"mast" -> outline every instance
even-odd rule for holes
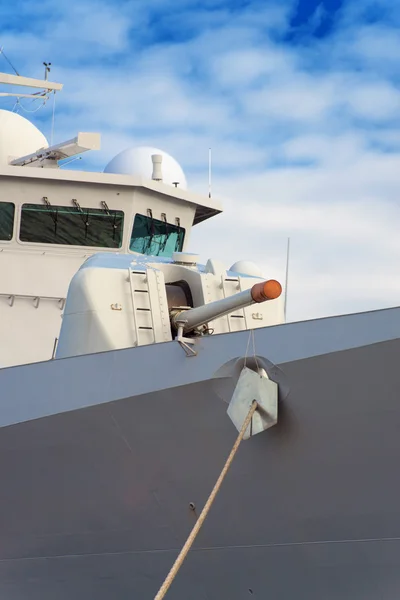
[[[290,245],[290,236],[287,241],[287,246],[286,267],[285,281],[284,302],[284,317],[286,323],[287,305],[288,282],[289,270],[289,265]]]
[[[208,180],[209,178],[208,185],[209,193],[208,195],[210,199],[211,197],[211,166],[212,168],[211,161],[211,148],[209,148],[208,174]]]
[[[42,90],[43,95],[52,92],[61,91],[63,87],[63,84],[32,78],[0,72],[0,84],[33,88]],[[38,92],[29,94],[30,93],[6,92],[0,92],[0,96],[15,97],[26,97],[37,98],[39,94]]]

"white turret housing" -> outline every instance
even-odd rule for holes
[[[216,273],[213,261],[209,261],[205,267],[156,257],[139,257],[135,259],[130,255],[97,254],[86,261],[72,280],[69,288],[56,355],[60,358],[169,341],[175,337],[174,318],[180,308],[200,307],[234,295],[247,299],[248,293],[262,278],[236,274],[225,271]],[[204,332],[216,334],[257,328],[284,323],[282,297],[271,300],[238,308],[233,301],[231,312],[207,322]],[[208,319],[212,311],[206,311]]]

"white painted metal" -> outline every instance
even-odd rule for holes
[[[153,170],[153,166],[151,158],[153,155],[162,156],[162,181],[165,185],[175,187],[174,183],[178,185],[178,189],[186,189],[187,185],[186,178],[182,169],[178,162],[171,156],[167,153],[159,149],[145,146],[141,147],[127,148],[115,156],[106,166],[104,170],[105,173],[125,174],[142,177],[148,180],[152,180]]]
[[[32,98],[37,100],[41,98],[41,97],[45,98],[45,94],[42,95],[44,96],[39,95],[36,93],[31,94],[13,93],[0,92],[0,97],[10,97],[27,98]]]
[[[162,171],[162,158],[163,158],[161,154],[153,154],[151,157],[153,165],[152,180],[158,181],[162,181],[163,180]]]
[[[0,84],[14,85],[26,87],[36,88],[43,89],[51,91],[59,91],[63,89],[63,84],[56,83],[46,80],[42,80],[4,73],[0,73]]]
[[[133,262],[127,273],[125,267],[117,268],[118,262],[111,268],[95,266],[85,266],[72,278],[66,303],[56,356],[58,358],[111,350],[172,340],[170,327],[165,327],[168,316],[168,307],[164,280],[162,272],[157,272],[154,268],[144,269],[137,263]]]
[[[227,314],[228,332],[243,330],[246,329],[246,324],[245,319],[244,308],[239,308],[235,307],[235,310]],[[221,285],[224,297],[224,298],[228,298],[236,294],[242,290],[240,278],[238,277],[229,277],[225,274],[223,275]],[[248,297],[251,291],[247,290],[247,295]]]
[[[239,260],[230,267],[230,271],[232,271],[241,274],[257,277],[263,277],[263,274],[260,268],[254,263],[250,261]]]
[[[80,132],[75,138],[37,151],[28,155],[17,158],[11,161],[10,165],[19,166],[42,166],[45,161],[57,162],[63,159],[78,155],[87,151],[100,149],[100,134],[94,133]]]
[[[64,172],[58,169],[27,169],[11,166],[0,170],[0,202],[13,202],[15,206],[14,237],[9,241],[0,241],[0,340],[0,367],[51,359],[55,339],[59,337],[61,322],[61,311],[53,309],[60,298],[66,298],[70,280],[85,260],[95,252],[129,253],[130,237],[135,213],[146,214],[148,208],[152,209],[154,218],[161,220],[161,214],[166,213],[168,222],[174,223],[177,217],[186,232],[184,246],[185,250],[190,238],[190,232],[197,208],[204,199],[192,193],[166,186],[163,190],[156,189],[151,181],[144,181],[129,177],[96,173]],[[52,205],[72,206],[72,198],[76,198],[83,208],[102,208],[102,202],[106,202],[110,210],[121,210],[124,214],[123,242],[121,248],[113,249],[26,243],[18,241],[21,207],[25,202],[42,203],[45,196]],[[40,302],[39,308],[34,310],[28,297],[45,297],[54,299],[54,305],[48,300]],[[163,338],[169,329],[168,311],[166,307],[162,320]],[[204,301],[201,286],[194,296],[200,305]],[[16,296],[12,308],[8,301],[8,296]],[[205,205],[211,206],[209,200],[205,198]],[[161,285],[157,274],[157,286]],[[132,259],[138,255],[131,253]]]
[[[282,303],[280,298],[254,305],[250,289],[260,279],[246,278],[235,280],[235,295],[229,294],[225,299],[221,298],[221,288],[219,277],[195,268],[154,259],[149,263],[139,257],[131,262],[127,277],[125,256],[114,256],[85,264],[73,278],[70,285],[56,354],[57,358],[168,341],[172,340],[168,305],[165,284],[184,280],[189,285],[196,308],[175,316],[176,326],[182,321],[185,332],[210,320],[209,326],[218,334],[227,330],[222,317],[214,318],[222,311],[237,314],[239,305],[252,305],[263,318],[252,320],[250,315],[242,316],[240,328],[245,329],[249,321],[251,328],[282,323]],[[242,280],[245,285],[245,290],[237,292]]]
[[[0,366],[2,367],[51,359],[55,340],[58,337],[61,325],[63,304],[67,295],[69,282],[85,259],[84,253],[57,254],[53,252],[45,252],[30,248],[29,252],[22,248],[12,249],[9,243],[0,242]]]
[[[196,254],[184,252],[174,252],[172,256],[173,261],[178,264],[181,264],[187,266],[194,266],[197,264],[198,260],[198,255]]]
[[[232,284],[232,277],[221,263],[209,259],[205,269],[197,264],[198,256],[186,253],[192,226],[222,211],[217,202],[186,190],[186,179],[180,166],[169,154],[154,148],[128,149],[113,159],[103,173],[83,172],[46,168],[20,168],[24,166],[52,166],[61,160],[101,146],[98,134],[79,133],[77,137],[49,148],[45,136],[30,122],[17,114],[0,110],[0,202],[13,203],[15,208],[12,239],[0,240],[0,367],[52,359],[56,345],[56,356],[66,356],[168,341],[172,339],[170,320],[165,284],[184,280],[189,286],[195,307],[200,307],[251,287],[258,278],[237,276]],[[74,201],[83,209],[119,210],[123,212],[124,220],[121,247],[110,248],[22,242],[19,238],[22,206],[27,203],[40,204],[45,200],[52,206],[71,207]],[[136,214],[152,215],[154,219],[180,225],[185,231],[183,251],[170,258],[144,257],[130,250],[131,231]],[[282,307],[279,299],[260,306],[263,320],[253,320],[251,314],[244,312],[241,328],[263,326],[282,322]],[[23,85],[53,91],[60,90],[63,85],[16,76],[0,74],[0,83]],[[220,317],[209,324],[216,334],[235,330],[231,317]],[[152,155],[162,155],[163,181],[152,181]],[[99,264],[82,264],[99,251],[102,255]]]
[[[0,110],[0,168],[4,165],[9,165],[11,160],[25,154],[29,154],[48,147],[48,143],[46,138],[39,129],[32,124],[29,120],[16,113],[4,110]]]
[[[176,317],[176,322],[182,324],[184,333],[190,331],[200,326],[201,325],[215,320],[216,316],[221,317],[221,316],[230,315],[238,310],[245,305],[249,305],[253,303],[253,301],[250,290],[246,290],[235,295],[231,295],[223,299],[221,299],[199,307],[184,311]]]

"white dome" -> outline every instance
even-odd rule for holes
[[[163,183],[170,185],[178,181],[178,188],[187,189],[187,184],[186,179],[182,169],[178,162],[171,156],[165,152],[156,148],[148,147],[138,147],[134,148],[129,148],[121,152],[112,159],[107,165],[104,170],[105,173],[125,174],[141,177],[152,180],[153,166],[151,155],[162,155],[162,160],[161,167],[163,179]]]
[[[27,119],[16,113],[0,109],[0,165],[6,165],[12,160],[33,153],[42,148],[48,148],[48,143],[45,136]]]
[[[252,262],[244,260],[240,260],[233,264],[229,270],[236,273],[241,273],[245,275],[262,278],[263,274],[260,268]]]

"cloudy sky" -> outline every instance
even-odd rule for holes
[[[191,189],[207,194],[208,147],[213,151],[213,195],[223,202],[225,213],[195,228],[190,248],[206,260],[209,256],[223,260],[228,267],[238,259],[251,259],[262,267],[265,275],[284,279],[287,237],[292,239],[288,296],[288,320],[295,320],[400,305],[400,68],[400,3],[381,0],[72,0],[57,2],[18,0],[0,3],[0,47],[21,74],[42,78],[44,60],[53,62],[51,79],[65,83],[64,91],[56,96],[55,141],[71,138],[78,131],[101,131],[103,149],[77,164],[79,168],[100,169],[119,151],[131,145],[154,145],[172,154],[183,166]],[[34,113],[21,110],[50,137],[52,108],[48,105]],[[0,56],[1,71],[13,72],[5,60]],[[23,102],[25,110],[36,110],[35,104]],[[14,107],[5,100],[1,107]]]

